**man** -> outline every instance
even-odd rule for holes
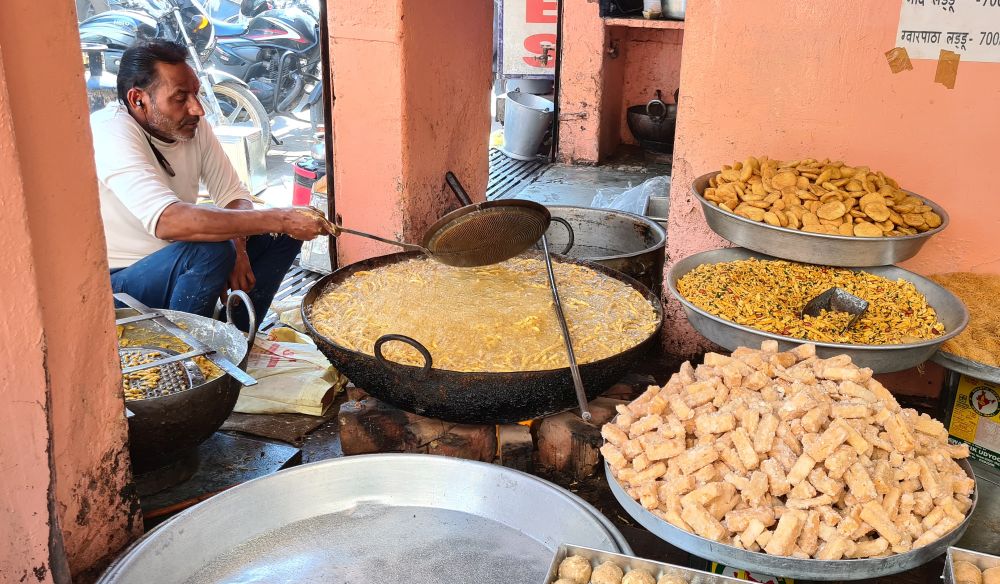
[[[245,290],[251,297],[258,318],[263,317],[303,241],[324,233],[323,225],[319,217],[290,208],[254,210],[247,190],[242,184],[207,121],[198,98],[199,80],[186,61],[186,48],[166,41],[156,41],[128,49],[122,56],[117,81],[118,103],[92,114],[91,121],[100,194],[113,291],[128,293],[150,307],[172,309],[211,317],[217,300],[229,290]],[[205,185],[215,205],[196,205],[200,182]],[[245,311],[238,310],[236,324],[246,331],[248,325]]]

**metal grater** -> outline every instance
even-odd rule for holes
[[[159,365],[160,375],[157,386],[147,390],[140,381],[135,379],[128,379],[129,389],[139,389],[143,394],[142,399],[161,397],[190,389],[206,382],[205,378],[200,369],[194,361],[189,359],[184,361],[176,361]],[[125,347],[118,350],[124,368],[126,358],[133,357],[141,358],[152,353],[160,353],[164,358],[179,354],[177,352],[157,347]]]

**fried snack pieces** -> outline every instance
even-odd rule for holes
[[[752,157],[724,166],[719,174],[711,179],[703,197],[720,208],[756,222],[814,233],[858,237],[887,237],[913,235],[939,227],[944,219],[925,201],[900,189],[897,182],[880,171],[873,171],[865,166],[849,166],[840,161],[808,159],[791,161],[781,161]]]
[[[618,406],[619,416],[601,429],[607,443],[601,449],[616,479],[643,507],[676,526],[706,538],[753,551],[775,555],[829,560],[874,557],[906,552],[939,539],[961,523],[971,506],[975,483],[954,460],[968,456],[968,447],[948,444],[945,426],[932,418],[901,407],[870,370],[856,367],[847,355],[818,359],[813,345],[802,345],[789,352],[778,352],[777,342],[765,341],[760,351],[741,347],[728,356],[709,352],[697,369],[686,362],[664,387],[653,386],[627,406]],[[684,442],[684,451],[669,454],[648,466],[648,450],[666,442]],[[704,393],[714,397],[702,402]]]
[[[831,342],[876,345],[907,343],[944,335],[945,327],[938,319],[936,312],[912,283],[901,279],[895,281],[863,271],[795,263],[782,260],[750,259],[699,265],[678,280],[677,289],[684,298],[699,308],[738,324],[777,334],[819,342]],[[842,330],[853,316],[843,312],[826,312],[816,317],[800,315],[800,311],[808,302],[831,287],[839,287],[869,302],[869,308],[849,330]]]
[[[930,278],[957,296],[965,305],[969,312],[969,324],[965,330],[942,345],[941,350],[954,355],[975,361],[989,366],[1000,367],[1000,323],[995,306],[996,299],[1000,296],[1000,275],[959,272],[929,276]]]

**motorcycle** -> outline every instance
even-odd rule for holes
[[[115,3],[121,8],[98,14],[81,22],[79,28],[84,59],[87,66],[87,85],[91,100],[91,111],[103,106],[117,94],[115,84],[121,57],[125,50],[141,41],[162,39],[176,42],[188,48],[189,60],[201,83],[202,92],[201,99],[206,110],[206,118],[214,125],[248,125],[261,130],[263,144],[270,143],[271,135],[268,113],[247,85],[238,77],[205,65],[218,40],[215,31],[215,24],[198,0],[122,0]]]
[[[219,70],[242,79],[262,104],[269,115],[289,115],[301,105],[309,108],[314,127],[322,118],[321,46],[318,20],[314,16],[295,6],[276,8],[275,0],[244,0],[240,6],[241,21],[216,24],[217,43],[208,60]]]

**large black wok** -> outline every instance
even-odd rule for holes
[[[376,398],[419,415],[460,423],[494,424],[516,422],[553,414],[574,407],[577,403],[569,368],[539,371],[507,372],[460,372],[433,367],[433,356],[422,347],[418,347],[427,361],[424,367],[402,365],[339,346],[318,332],[311,322],[311,309],[318,296],[329,287],[339,284],[358,271],[369,270],[423,256],[418,252],[402,252],[373,258],[346,266],[319,280],[304,297],[301,311],[307,331],[324,355],[357,386]],[[606,359],[581,365],[580,370],[588,399],[594,399],[623,377],[658,341],[662,322],[650,336],[637,346]],[[639,291],[654,306],[658,319],[662,321],[662,307],[658,298],[647,288],[628,276],[593,263],[556,256],[558,262],[583,265],[623,282]],[[393,335],[385,335],[376,341],[375,353],[386,340],[401,340]]]

